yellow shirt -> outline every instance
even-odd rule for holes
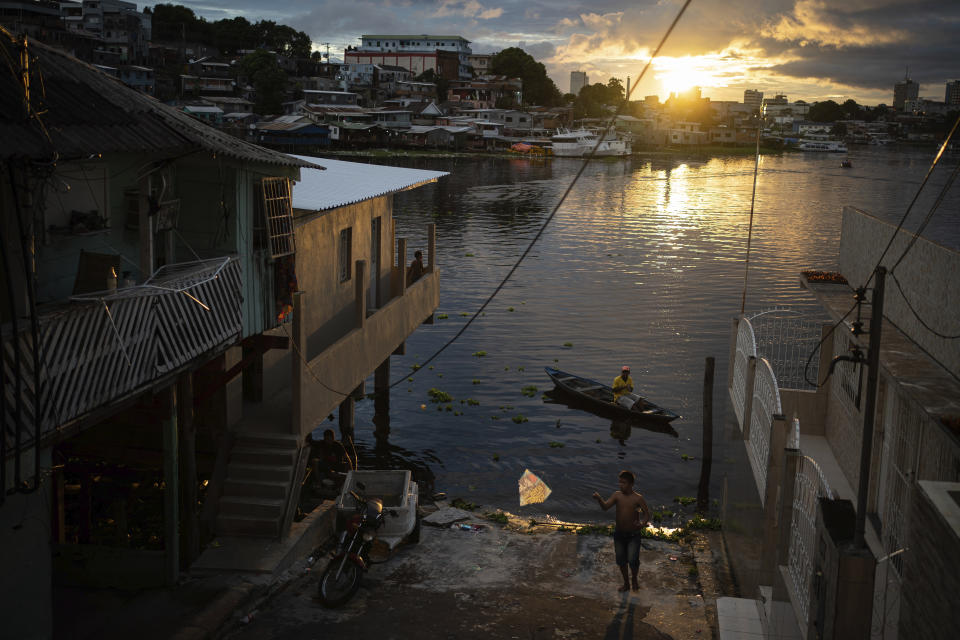
[[[618,375],[613,382],[612,386],[614,394],[614,402],[616,402],[620,397],[629,392],[632,392],[634,387],[632,378],[628,373],[627,380],[623,379],[622,375]]]

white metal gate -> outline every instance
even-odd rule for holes
[[[800,459],[795,477],[791,524],[791,535],[788,556],[788,571],[791,589],[801,612],[803,621],[809,620],[809,615],[812,587],[814,560],[816,549],[816,522],[819,497],[833,498],[833,494],[819,466],[812,458],[805,456]]]
[[[779,391],[776,378],[769,362],[764,358],[760,358],[757,363],[755,375],[749,437],[750,446],[748,450],[761,498],[766,494],[767,466],[769,457],[771,423],[773,415],[782,413]]]
[[[742,431],[745,417],[744,413],[746,401],[749,392],[746,388],[749,364],[749,359],[756,356],[756,347],[754,333],[750,321],[743,316],[738,323],[737,339],[732,386],[733,406],[739,425]]]

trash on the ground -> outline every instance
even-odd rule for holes
[[[553,491],[540,478],[528,469],[526,469],[518,482],[519,496],[519,502],[520,506],[536,503],[543,503]]]
[[[453,523],[468,519],[474,516],[470,512],[452,507],[444,507],[423,519],[422,523],[434,526],[446,527]]]
[[[315,562],[316,561],[315,557],[311,556],[307,558],[307,564],[312,566]]]
[[[673,561],[677,561],[678,560],[677,556],[675,556],[671,555],[670,557],[669,555],[669,560]]]
[[[473,524],[461,523],[459,524],[452,524],[449,528],[465,531],[469,531],[478,532],[482,531],[486,528],[485,525],[477,524]]]

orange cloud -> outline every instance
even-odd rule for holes
[[[781,41],[798,42],[802,45],[813,43],[840,48],[890,44],[907,41],[908,35],[905,30],[886,28],[860,23],[848,15],[829,10],[824,0],[798,0],[793,9],[792,15],[782,16],[778,22],[768,24],[761,32],[766,36]]]

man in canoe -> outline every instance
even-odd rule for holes
[[[616,405],[621,397],[627,393],[632,393],[634,388],[632,377],[630,375],[630,367],[625,365],[622,368],[621,374],[615,378],[612,385],[614,397],[613,401]]]
[[[631,588],[635,591],[639,589],[638,579],[639,557],[642,531],[646,528],[650,514],[648,506],[643,496],[635,491],[633,487],[635,479],[633,473],[624,469],[618,475],[619,490],[613,493],[606,501],[595,491],[592,496],[605,511],[616,504],[614,542],[616,563],[620,569],[623,579],[623,585],[617,590],[624,592]],[[630,568],[629,580],[627,568],[628,564]]]

